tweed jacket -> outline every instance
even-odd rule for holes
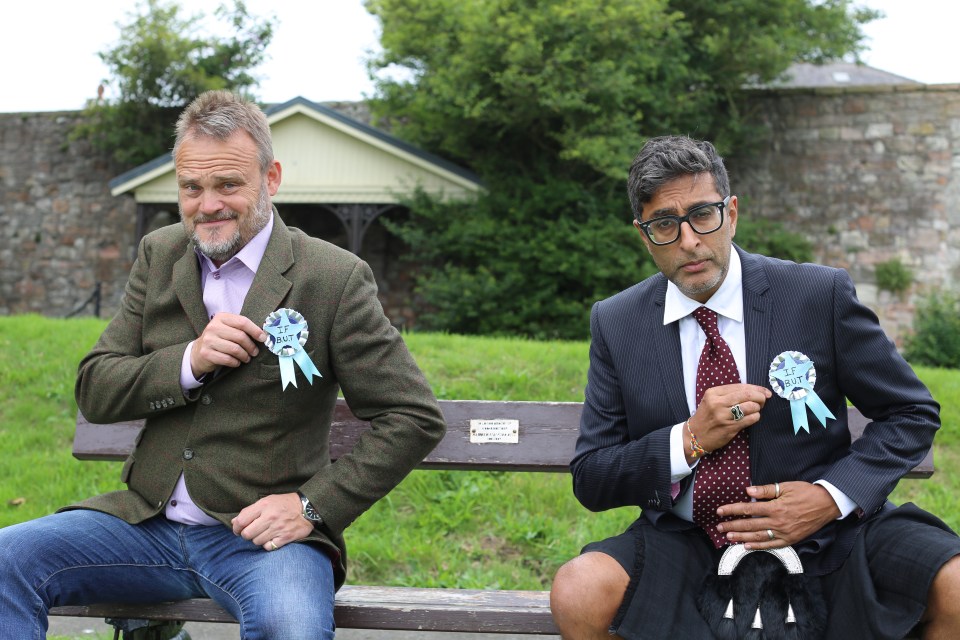
[[[747,253],[734,246],[741,258],[746,351],[746,383],[769,387],[769,367],[774,358],[785,351],[800,351],[813,361],[816,371],[815,391],[836,417],[823,426],[810,414],[810,431],[794,432],[788,401],[775,395],[765,403],[759,423],[749,428],[752,483],[757,484],[792,481],[828,481],[853,500],[861,509],[840,521],[835,521],[796,546],[807,571],[818,575],[834,570],[845,560],[860,525],[877,512],[893,506],[886,499],[902,476],[922,460],[939,426],[939,407],[881,329],[875,314],[857,300],[852,282],[845,271],[812,264],[797,264]],[[590,365],[580,434],[571,466],[576,496],[593,511],[636,504],[659,529],[676,530],[695,526],[669,513],[672,507],[669,444],[671,427],[689,418],[682,368],[678,323],[663,324],[667,278],[660,273],[592,307]],[[870,420],[863,436],[852,444],[846,422],[848,399]]]
[[[282,388],[278,357],[261,344],[257,356],[236,368],[224,368],[201,388],[185,396],[179,383],[181,361],[186,345],[200,335],[208,321],[202,298],[199,262],[193,245],[180,224],[164,227],[142,239],[119,311],[79,367],[75,396],[82,412],[91,422],[104,424],[146,417],[146,425],[121,472],[128,489],[95,497],[70,507],[100,510],[136,524],[161,513],[181,473],[196,505],[226,526],[240,510],[266,496],[300,490],[311,500],[324,520],[308,539],[327,547],[333,556],[337,588],[342,584],[347,566],[343,530],[396,484],[430,452],[445,432],[445,424],[431,388],[382,310],[371,269],[353,254],[286,226],[275,212],[273,231],[241,312],[258,326],[277,308],[291,308],[303,314],[310,332],[304,348],[322,375],[309,384],[297,368],[297,387]],[[328,436],[337,394],[341,390],[354,415],[373,424],[349,454],[330,464]]]

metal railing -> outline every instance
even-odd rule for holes
[[[93,312],[94,317],[100,317],[101,305],[101,293],[102,283],[98,281],[95,283],[93,291],[89,297],[75,308],[75,309],[64,316],[66,318],[70,318],[77,315],[93,302],[94,307]]]

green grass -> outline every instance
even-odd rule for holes
[[[636,517],[636,507],[592,514],[574,500],[568,474],[418,471],[348,529],[352,583],[479,588],[545,589],[559,565],[578,553],[583,544],[618,532]],[[118,487],[119,463],[76,462],[70,455],[76,408],[72,395],[77,362],[95,341],[106,321],[93,319],[57,320],[34,316],[0,317],[0,448],[5,454],[0,480],[0,527],[43,515],[63,504]],[[587,342],[536,342],[528,340],[411,333],[405,338],[439,397],[449,399],[539,400],[581,401],[588,360]],[[933,481],[904,480],[893,495],[894,502],[912,501],[942,517],[955,529],[959,528],[960,463],[960,371],[918,368],[918,373],[942,405],[943,427],[935,445],[936,474]]]
[[[77,364],[94,343],[105,325],[105,321],[93,319],[60,320],[29,316],[0,317],[0,450],[4,455],[0,473],[0,526],[50,513],[58,507],[94,494],[118,488],[120,463],[79,464],[70,454],[77,410],[73,395]]]

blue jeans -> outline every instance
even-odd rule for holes
[[[187,526],[160,516],[133,526],[115,517],[87,509],[56,514],[0,529],[0,638],[45,639],[48,609],[53,606],[87,604],[97,602],[155,602],[203,597],[214,599],[239,621],[242,639],[329,639],[334,637],[334,571],[329,557],[316,545],[293,543],[271,553],[236,535],[225,526]]]

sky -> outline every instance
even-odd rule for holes
[[[127,15],[136,4],[131,0],[95,0],[89,3],[72,0],[23,0],[3,2],[0,14],[4,27],[0,43],[0,112],[77,110],[96,95],[98,86],[109,74],[96,53],[110,48],[119,38],[118,22],[128,22]],[[280,20],[268,50],[268,61],[254,71],[262,80],[255,94],[265,103],[280,103],[300,95],[312,101],[361,100],[373,91],[363,60],[379,49],[379,23],[363,9],[362,0],[246,0],[248,11],[257,16],[275,15]],[[862,55],[863,62],[883,70],[929,84],[960,83],[960,68],[954,50],[960,5],[956,0],[859,0],[858,4],[883,11],[887,17],[869,24],[864,29],[870,49]],[[187,16],[201,12],[211,15],[222,0],[180,0],[180,6],[190,7]]]

